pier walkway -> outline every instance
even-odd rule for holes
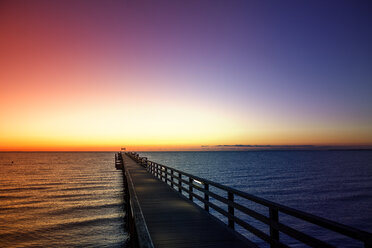
[[[178,193],[146,171],[146,169],[140,165],[127,155],[123,153],[122,157],[129,182],[133,188],[134,193],[137,200],[145,222],[146,227],[151,238],[152,245],[155,247],[171,247],[175,248],[188,247],[212,247],[216,248],[221,247],[257,247],[257,246],[229,228],[223,223],[183,197]]]
[[[326,237],[336,240],[341,237],[344,243],[354,247],[372,248],[372,234],[367,232],[279,204],[214,182],[149,160],[133,153],[116,153],[115,158],[115,168],[123,170],[127,221],[131,238],[131,247],[149,248],[158,247],[258,247],[242,235],[248,232],[264,241],[272,248],[286,248],[294,246],[321,248],[333,248],[338,247],[333,242],[322,240]],[[317,232],[310,235],[303,231],[304,223],[316,228]],[[259,229],[249,218],[253,218],[265,225],[267,230]],[[266,213],[257,211],[251,207],[252,203],[267,209]],[[226,218],[226,224],[215,217],[216,211]],[[286,216],[300,223],[297,227],[287,221]],[[234,230],[236,226],[240,226],[238,230]],[[196,199],[201,205],[195,204]]]

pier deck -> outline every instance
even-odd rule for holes
[[[176,248],[185,247],[212,247],[216,248],[221,247],[256,247],[256,245],[244,239],[221,222],[207,213],[202,209],[184,198],[180,194],[173,190],[166,184],[158,180],[149,173],[140,165],[124,153],[123,158],[125,168],[130,177],[134,187],[133,187],[149,232],[154,247],[172,247]]]

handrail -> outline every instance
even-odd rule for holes
[[[278,233],[283,233],[311,247],[334,247],[334,246],[309,235],[294,229],[280,222],[279,221],[279,212],[335,232],[353,239],[363,242],[365,248],[372,248],[372,234],[368,232],[364,231],[298,210],[267,200],[200,177],[148,160],[144,157],[140,157],[137,153],[126,153],[133,159],[144,167],[152,174],[160,180],[166,183],[175,190],[182,194],[182,192],[186,192],[191,202],[195,198],[204,204],[204,209],[209,212],[210,207],[226,217],[229,228],[235,229],[235,224],[237,224],[271,245],[271,247],[289,247],[280,241]],[[237,196],[249,200],[269,208],[269,217],[263,215],[238,203],[234,199]],[[251,225],[245,221],[235,216],[235,209],[269,226],[271,234],[267,234]],[[227,198],[210,191],[210,185],[227,193]],[[226,204],[228,211],[210,202],[210,197],[222,203]],[[194,189],[204,194],[204,197],[194,193]],[[187,188],[183,186],[184,184],[188,186]]]

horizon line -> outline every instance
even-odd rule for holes
[[[206,149],[194,150],[190,149],[178,150],[164,150],[166,149],[160,150],[127,150],[124,152],[227,152],[232,151],[241,152],[245,152],[252,151],[250,152],[261,151],[372,151],[372,147],[342,147],[338,147],[316,148],[309,149],[311,148],[304,149],[284,148],[270,148],[272,149],[267,148],[247,149]],[[0,153],[113,153],[120,152],[120,150],[0,150]]]
[[[311,145],[307,144],[299,145],[260,145],[238,144],[231,145],[227,144],[219,144],[217,145],[208,145],[186,146],[165,146],[161,147],[157,146],[152,147],[150,146],[127,146],[109,147],[105,148],[101,147],[93,148],[95,147],[80,147],[69,148],[67,147],[40,147],[32,149],[33,148],[7,148],[0,149],[0,152],[70,152],[118,152],[125,147],[128,152],[154,152],[187,151],[277,151],[301,151],[310,150],[308,151],[317,150],[372,150],[372,144],[349,144],[337,145],[333,144],[325,145]]]

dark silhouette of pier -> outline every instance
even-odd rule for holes
[[[126,207],[131,238],[132,247],[252,247],[258,247],[235,230],[235,226],[238,225],[268,243],[272,247],[291,247],[280,241],[280,232],[287,235],[309,247],[336,247],[317,238],[304,233],[289,226],[279,220],[280,213],[287,215],[358,241],[361,247],[372,248],[372,234],[275,203],[193,175],[148,160],[135,153],[117,153],[116,158],[116,168],[123,170],[125,186]],[[268,208],[268,215],[264,215],[238,203],[235,199],[239,197],[261,205]],[[267,225],[269,233],[264,232],[236,215],[236,210]],[[227,218],[226,224],[209,213],[211,208]],[[202,203],[204,208],[194,203],[195,198]],[[210,187],[218,189],[219,193],[210,189]],[[216,201],[226,205],[222,207]],[[210,201],[211,197],[215,201]]]

